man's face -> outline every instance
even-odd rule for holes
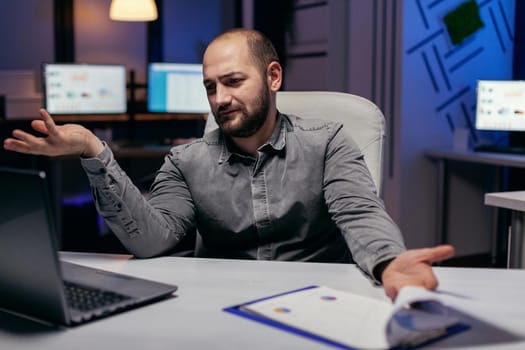
[[[244,38],[230,37],[211,44],[206,51],[203,59],[204,83],[211,109],[217,123],[223,132],[232,137],[248,137],[253,135],[262,127],[267,118],[270,100],[270,91],[265,77],[262,77],[250,55],[247,45]]]

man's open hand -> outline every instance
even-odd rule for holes
[[[80,125],[76,124],[68,124],[57,126],[54,122],[52,118],[45,109],[40,109],[40,113],[41,119],[32,120],[31,125],[34,130],[45,135],[44,137],[38,137],[23,131],[17,129],[12,132],[12,138],[8,138],[4,140],[4,148],[8,150],[28,154],[51,156],[75,155],[87,157],[94,157],[102,151],[104,146],[100,140],[92,133],[87,129]]]
[[[401,288],[408,285],[415,286],[421,286],[427,289],[432,290],[436,288],[438,284],[437,279],[432,270],[432,263],[448,259],[454,255],[454,248],[449,245],[441,245],[435,247],[409,250],[403,253],[389,263],[382,273],[382,281],[386,294],[394,301],[398,293]]]

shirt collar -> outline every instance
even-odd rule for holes
[[[276,151],[280,151],[284,149],[286,144],[286,138],[287,126],[285,122],[285,116],[278,112],[277,117],[276,126],[274,131],[267,142],[258,149],[262,150],[270,148]],[[218,163],[221,164],[229,160],[233,155],[243,158],[247,157],[233,151],[232,150],[232,146],[229,141],[220,130],[216,130],[209,135],[208,139],[209,143],[220,144],[221,150],[218,159]]]

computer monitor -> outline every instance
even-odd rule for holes
[[[210,109],[205,89],[203,85],[203,73],[201,64],[161,63],[150,63],[148,69],[148,112],[171,113],[208,113]]]
[[[509,80],[480,80],[477,84],[477,98],[475,126],[477,130],[500,131],[525,131],[525,81]]]
[[[124,65],[82,64],[43,63],[42,68],[42,77],[44,97],[44,106],[50,114],[61,115],[74,114],[121,114],[127,112],[126,70]]]

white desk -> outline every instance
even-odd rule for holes
[[[437,214],[436,243],[446,243],[449,241],[447,231],[448,192],[449,170],[449,162],[472,163],[493,166],[498,170],[498,175],[496,181],[499,181],[501,169],[505,167],[516,168],[525,168],[525,155],[509,154],[486,152],[476,152],[469,150],[460,151],[449,149],[432,149],[425,151],[425,157],[435,162],[437,166]],[[493,262],[495,262],[497,253],[497,231],[494,227],[492,231],[491,244],[491,253]],[[497,216],[493,219],[497,221]]]
[[[53,329],[7,314],[0,314],[0,349],[90,349],[141,349],[225,349],[256,349],[335,349],[326,345],[223,312],[222,308],[253,299],[312,284],[320,284],[386,300],[382,288],[373,286],[354,265],[197,259],[167,257],[144,260],[134,260],[124,255],[99,255],[75,253],[66,253],[61,256],[66,260],[91,266],[149,278],[178,285],[177,297],[70,329]],[[428,346],[427,349],[490,349],[521,350],[525,348],[525,306],[523,302],[525,285],[525,270],[513,270],[436,268],[443,292],[455,294],[462,309],[475,316],[479,320],[471,320],[471,329]]]
[[[489,193],[485,195],[485,204],[493,206],[512,210],[511,219],[511,228],[509,234],[508,243],[507,266],[513,268],[521,268],[525,267],[525,263],[523,255],[525,241],[524,237],[525,233],[525,191],[512,191],[508,192]]]

